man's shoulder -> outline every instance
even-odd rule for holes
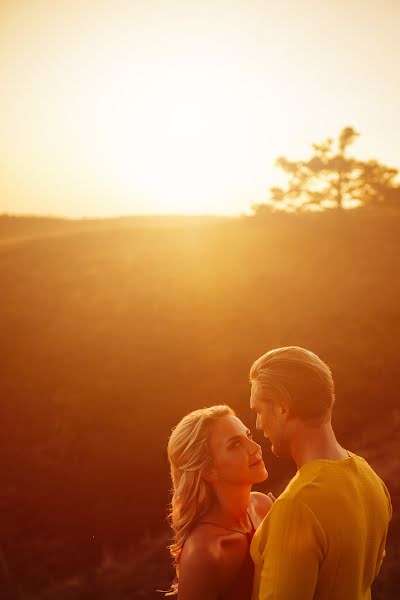
[[[369,485],[372,491],[379,491],[385,499],[389,514],[390,519],[392,515],[392,506],[390,494],[387,485],[371,464],[364,458],[355,454],[352,454],[355,460],[359,469],[365,476],[367,481],[368,481],[367,485]]]
[[[330,467],[329,462],[318,461],[314,461],[314,464],[308,464],[306,469],[300,469],[289,482],[274,504],[274,513],[289,511],[295,510],[300,511],[306,507],[313,512],[318,513],[318,508],[326,497],[333,498],[338,487],[336,485],[337,480]]]
[[[279,498],[291,502],[307,505],[318,518],[328,522],[339,506],[346,510],[353,505],[362,501],[368,504],[375,502],[382,507],[387,505],[390,513],[391,507],[389,493],[383,481],[365,458],[349,451],[349,459],[336,461],[326,460],[317,460],[307,464],[298,471]]]

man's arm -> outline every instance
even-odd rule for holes
[[[309,507],[301,501],[286,498],[277,500],[272,509],[269,518],[267,543],[263,552],[263,565],[260,583],[259,600],[312,600],[317,582],[319,567],[322,561],[326,548],[326,540],[325,535],[315,515]]]
[[[383,540],[379,551],[378,558],[375,571],[375,577],[377,577],[379,573],[386,555],[386,551],[387,531]],[[386,498],[388,514],[388,526],[393,515],[393,511],[391,499],[389,492],[386,486],[382,480],[382,484]]]

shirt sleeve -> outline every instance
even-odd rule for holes
[[[375,571],[375,577],[377,577],[380,571],[383,562],[386,556],[386,542],[387,532],[382,542],[379,553]],[[390,495],[386,485],[382,482],[383,487],[386,498],[387,503],[388,515],[388,524],[392,518],[393,514],[393,509]]]
[[[279,499],[270,511],[267,535],[267,543],[262,553],[263,563],[260,581],[259,600],[313,600],[318,576],[319,568],[324,556],[326,548],[326,537],[318,520],[312,510],[303,501],[292,499]]]

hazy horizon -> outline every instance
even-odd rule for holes
[[[361,133],[350,153],[363,159],[374,158],[400,169],[398,146],[400,127],[400,77],[398,43],[400,4],[394,0],[377,1],[341,0],[328,7],[324,2],[285,0],[279,4],[261,1],[233,2],[137,0],[95,1],[5,0],[0,5],[0,75],[2,82],[0,133],[0,213],[80,218],[168,214],[233,216],[249,212],[251,204],[266,201],[269,186],[281,183],[282,175],[273,163],[280,154],[295,159],[308,156],[312,143],[336,136],[344,126],[352,126]]]

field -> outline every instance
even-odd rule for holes
[[[253,360],[272,347],[294,344],[314,349],[332,368],[336,384],[335,428],[341,444],[367,458],[388,485],[392,496],[394,513],[384,566],[374,588],[374,599],[395,600],[399,584],[400,528],[400,408],[398,398],[398,341],[400,337],[400,216],[355,211],[341,214],[230,219],[165,218],[88,221],[0,217],[0,395],[2,488],[0,494],[0,596],[6,600],[121,600],[164,597],[154,590],[168,587],[170,578],[166,516],[170,485],[165,447],[171,428],[188,410],[216,403],[229,403],[252,429],[255,421],[248,408],[248,371]],[[279,494],[294,471],[293,465],[275,460],[264,450],[270,476],[263,488]]]

